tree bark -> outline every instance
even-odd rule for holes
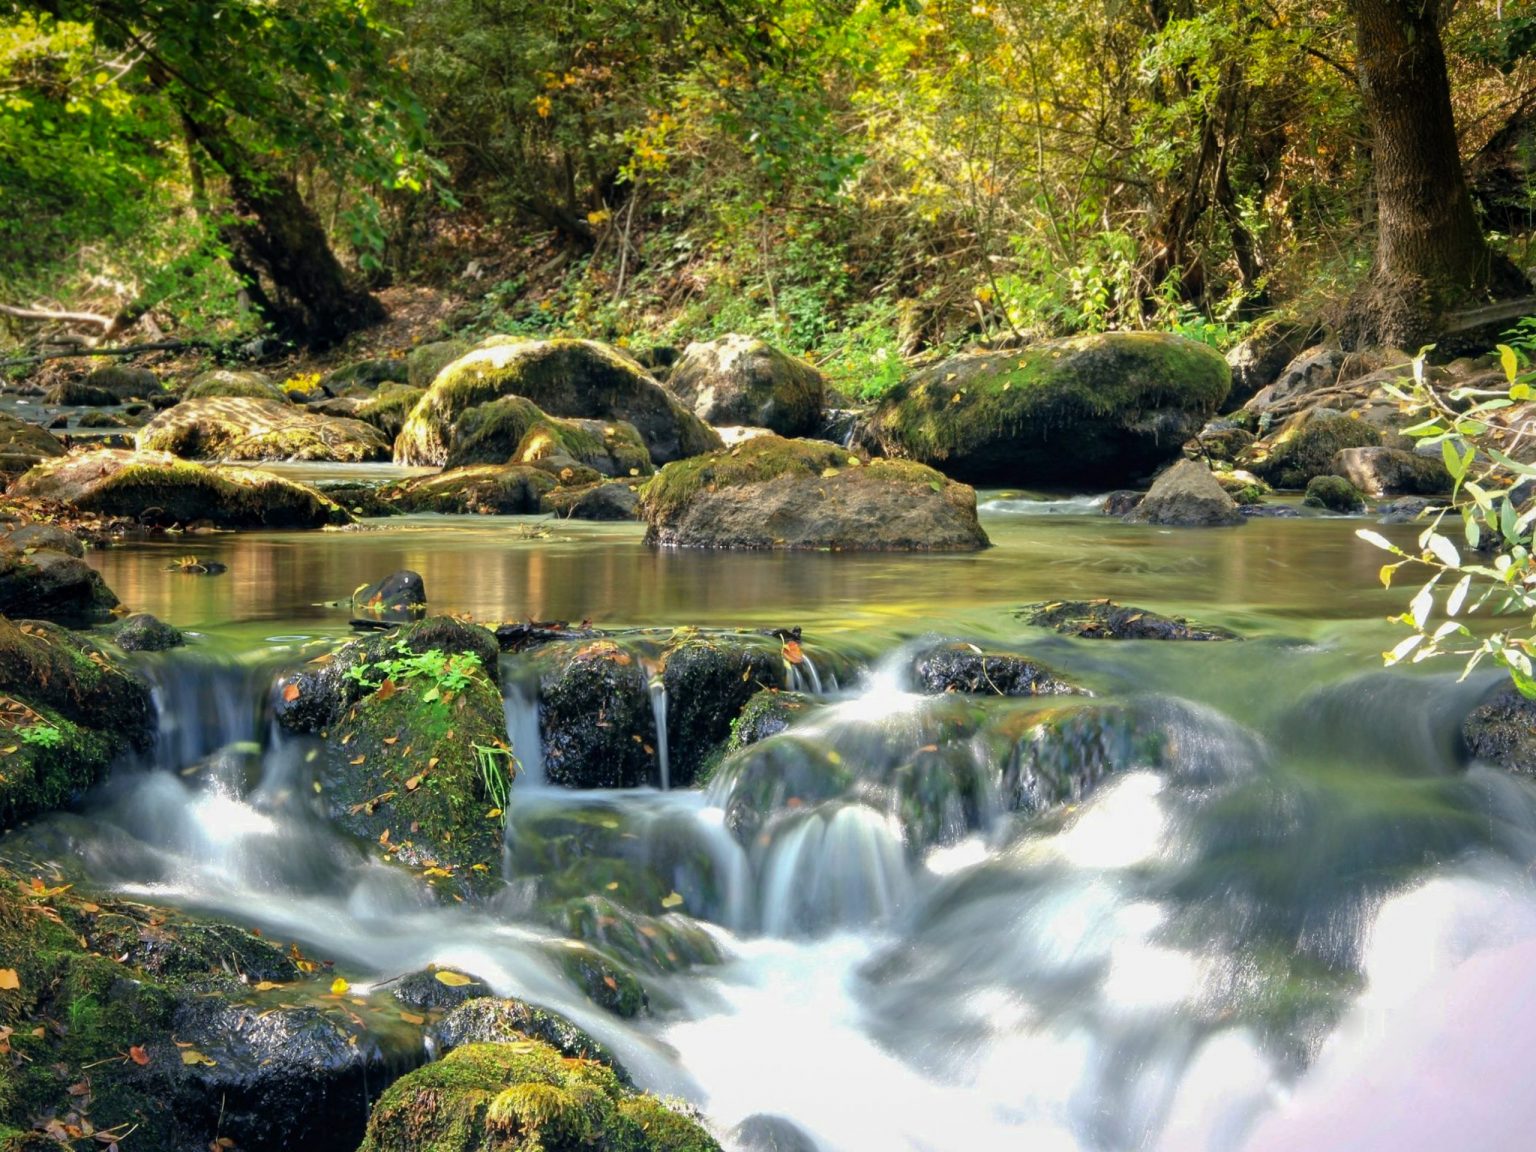
[[[1471,301],[1528,291],[1524,278],[1508,260],[1489,249],[1475,213],[1462,168],[1440,28],[1450,6],[1445,0],[1348,0],[1355,19],[1358,80],[1372,139],[1377,205],[1377,246],[1371,279],[1350,304],[1343,333],[1349,344],[1393,343],[1405,346],[1433,339],[1435,321],[1448,310]]]
[[[185,123],[203,151],[227,177],[237,217],[223,235],[232,252],[231,265],[246,283],[249,295],[279,336],[319,350],[334,345],[351,333],[382,321],[387,314],[379,300],[349,278],[331,250],[324,228],[290,176],[270,167],[241,148],[218,117],[185,114]]]

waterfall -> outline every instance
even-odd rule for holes
[[[659,786],[662,791],[670,791],[667,721],[667,691],[662,677],[658,675],[651,679],[648,685],[655,725],[656,743],[656,752]]]
[[[547,782],[543,758],[539,721],[538,684],[535,679],[531,684],[508,677],[504,687],[504,709],[509,743],[519,766],[518,782],[523,790],[546,787]]]

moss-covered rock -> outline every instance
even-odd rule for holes
[[[225,528],[310,528],[351,522],[347,511],[310,488],[257,470],[242,468],[211,468],[164,454],[103,450],[39,465],[20,478],[10,490],[13,495],[68,504],[80,511],[131,517],[148,524],[183,524],[204,519]]]
[[[18,618],[37,618],[73,624],[88,624],[107,620],[119,601],[96,571],[80,558],[47,549],[23,552],[6,543],[0,543],[0,612]]]
[[[148,369],[118,364],[112,364],[95,369],[85,377],[85,384],[110,392],[121,402],[132,398],[147,399],[161,394],[164,389],[157,375]]]
[[[661,677],[666,693],[665,715],[668,741],[670,785],[677,787],[691,786],[713,751],[731,736],[732,725],[751,697],[766,687],[779,687],[781,658],[778,641],[768,637],[750,638],[737,635],[698,635],[685,638],[664,652]]]
[[[619,481],[608,481],[573,487],[561,486],[547,493],[541,503],[541,510],[566,519],[602,521],[631,521],[639,518],[639,498],[634,485]]]
[[[1079,694],[1084,690],[1065,680],[1051,668],[1018,654],[984,651],[975,645],[963,642],[948,642],[933,646],[919,653],[913,663],[913,676],[919,690],[932,693],[955,692],[975,695],[1026,696]]]
[[[1378,446],[1383,442],[1380,431],[1363,420],[1326,409],[1310,409],[1289,420],[1276,432],[1264,437],[1246,450],[1238,463],[1279,489],[1303,489],[1314,476],[1331,474],[1334,457],[1340,450],[1357,447]]]
[[[776,548],[887,551],[973,551],[990,544],[978,523],[974,490],[912,461],[875,460],[825,442],[762,436],[744,442],[730,450],[666,465],[642,490],[641,512],[649,524],[647,543],[662,546],[755,549]]]
[[[388,1089],[373,1110],[360,1152],[720,1152],[718,1144],[694,1121],[624,1087],[610,1069],[594,1061],[565,1058],[549,1046],[532,1039],[506,1044],[473,1044],[455,1049],[444,1059],[413,1072]]]
[[[1448,494],[1452,487],[1451,476],[1438,455],[1432,457],[1390,447],[1360,447],[1343,449],[1336,453],[1331,463],[1332,473],[1346,480],[1362,493],[1374,497],[1401,496],[1432,496]]]
[[[61,381],[51,388],[44,397],[44,403],[49,406],[68,407],[111,407],[120,403],[120,398],[113,392],[105,388],[96,386],[82,379]]]
[[[650,1004],[644,986],[629,968],[608,955],[577,940],[566,940],[545,945],[544,950],[561,971],[567,981],[598,1007],[623,1019],[631,1019],[646,1011]]]
[[[450,469],[477,464],[503,464],[512,462],[522,441],[532,427],[548,418],[536,404],[521,395],[506,395],[464,410],[449,429],[444,467]]]
[[[162,451],[188,459],[219,459],[235,461],[301,460],[355,463],[390,458],[390,443],[379,429],[361,421],[320,415],[283,400],[217,397],[186,400],[156,416],[137,433],[137,445],[143,451]]]
[[[1364,496],[1346,479],[1333,475],[1320,475],[1312,478],[1306,486],[1304,504],[1334,512],[1343,513],[1363,512],[1366,507]]]
[[[291,403],[282,388],[259,372],[218,369],[201,374],[193,379],[181,392],[182,401],[212,398],[236,398],[263,399],[285,404]]]
[[[125,651],[161,651],[184,645],[185,639],[180,630],[147,613],[139,613],[127,616],[113,632],[113,641]]]
[[[668,377],[667,388],[701,419],[713,425],[747,425],[765,427],[785,437],[812,435],[821,423],[826,380],[818,370],[757,338],[733,334],[708,342],[689,344]]]
[[[536,463],[548,457],[567,457],[606,477],[650,475],[654,470],[649,453],[637,429],[626,421],[567,420],[549,416],[523,396],[504,396],[464,411],[451,429],[447,469],[482,463]]]
[[[448,514],[526,514],[540,512],[543,499],[559,483],[554,477],[534,466],[519,465],[480,465],[453,469],[434,475],[415,478],[388,490],[384,497],[402,511],[414,513],[429,512]]]
[[[350,415],[378,429],[389,441],[391,446],[403,427],[406,419],[424,394],[424,389],[408,386],[397,385],[382,387],[375,396],[357,405]]]
[[[799,719],[814,711],[819,705],[815,699],[803,693],[768,689],[752,695],[732,724],[726,750],[732,751],[751,745],[786,730]]]
[[[883,400],[868,422],[865,434],[887,454],[928,463],[965,482],[1016,485],[1094,484],[1099,488],[1127,485],[1178,456],[1180,449],[1216,411],[1230,388],[1230,370],[1220,354],[1202,344],[1174,335],[1151,333],[1107,333],[1036,345],[1017,351],[962,355],[914,373]]]
[[[559,641],[544,645],[529,657],[540,678],[540,728],[547,779],[552,783],[575,788],[625,788],[659,783],[655,757],[656,733],[646,673],[635,656],[610,639],[590,641]]]
[[[450,451],[453,426],[465,411],[504,396],[521,396],[552,416],[629,422],[637,428],[653,460],[665,462],[721,447],[718,436],[670,396],[634,362],[605,346],[583,340],[494,338],[443,369],[410,416],[395,445],[395,460],[408,464],[445,464]]]
[[[0,413],[0,474],[9,475],[20,474],[42,460],[65,456],[67,450],[63,444],[47,430],[5,413]]]
[[[1089,639],[1132,640],[1140,639],[1206,641],[1238,639],[1237,634],[1223,628],[1194,624],[1182,617],[1170,617],[1142,608],[1121,605],[1105,599],[1089,601],[1059,601],[1038,603],[1024,606],[1015,613],[1017,618],[1030,625],[1051,629],[1065,635]]]
[[[1267,484],[1251,473],[1239,469],[1214,471],[1212,474],[1221,487],[1233,500],[1240,507],[1262,503],[1264,498],[1273,494],[1273,489]]]
[[[385,357],[358,361],[345,365],[326,374],[320,382],[320,387],[330,396],[360,395],[367,396],[386,383],[406,384],[409,373],[407,359]]]
[[[532,1039],[548,1045],[565,1058],[595,1061],[611,1069],[622,1084],[631,1085],[627,1071],[609,1049],[560,1014],[537,1007],[515,998],[496,998],[482,994],[468,999],[451,1010],[431,1028],[431,1036],[443,1053],[470,1044],[506,1043]]]
[[[408,383],[413,387],[425,390],[429,388],[441,370],[471,351],[473,344],[466,340],[446,340],[426,343],[413,348],[406,357]]]
[[[693,920],[673,913],[662,916],[650,916],[638,913],[602,896],[592,895],[567,901],[552,908],[546,914],[552,925],[570,937],[616,957],[627,965],[653,973],[677,972],[693,966],[720,963],[721,955],[712,937]]]

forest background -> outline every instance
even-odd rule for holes
[[[1406,163],[1433,187],[1465,172],[1483,266],[1530,267],[1536,211],[1528,170],[1536,155],[1536,4],[1512,0],[1199,0],[595,0],[378,0],[65,0],[0,6],[0,347],[66,328],[92,339],[179,339],[231,346],[263,331],[311,349],[343,343],[380,315],[379,290],[429,285],[457,303],[444,327],[475,333],[578,334],[644,348],[745,331],[818,362],[849,397],[870,397],[895,384],[910,357],[973,342],[1144,326],[1176,331],[1224,348],[1270,317],[1343,323],[1382,262],[1383,86],[1371,86],[1372,21],[1385,20],[1410,46],[1442,48],[1456,139]],[[1416,80],[1394,110],[1411,125],[1432,123]],[[1483,274],[1472,297],[1509,287]],[[1407,338],[1388,322],[1371,336]]]

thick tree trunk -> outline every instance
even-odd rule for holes
[[[1478,299],[1527,291],[1524,279],[1511,263],[1488,248],[1472,204],[1461,165],[1440,26],[1448,6],[1445,0],[1348,0],[1355,18],[1359,85],[1372,137],[1378,223],[1377,250],[1370,282],[1351,303],[1343,334],[1352,344],[1394,343],[1406,346],[1432,339],[1436,320],[1449,309]]]
[[[312,348],[331,347],[351,333],[384,320],[386,311],[375,297],[351,281],[333,253],[318,217],[303,199],[292,177],[272,170],[244,151],[218,119],[187,115],[186,123],[204,152],[226,174],[238,219],[224,232],[232,253],[231,265],[246,283],[251,299],[280,336]]]

